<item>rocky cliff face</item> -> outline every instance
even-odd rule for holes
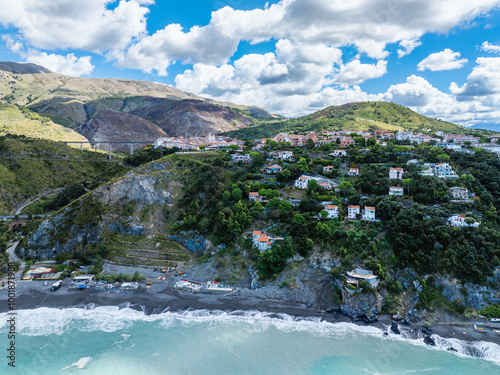
[[[462,284],[455,279],[447,277],[440,277],[435,281],[436,286],[442,288],[444,296],[453,303],[459,306],[480,310],[492,304],[500,304],[500,289],[470,283]],[[500,267],[497,267],[494,272],[494,276],[488,278],[492,285],[500,285]]]
[[[171,204],[182,188],[182,184],[173,172],[168,170],[173,166],[167,163],[154,163],[128,173],[118,180],[100,187],[76,201],[57,214],[42,223],[27,239],[19,251],[21,255],[39,256],[45,258],[50,258],[61,252],[73,252],[82,250],[89,244],[97,244],[105,233],[112,231],[116,231],[122,234],[129,234],[145,236],[154,236],[164,232],[164,223],[162,219],[162,212],[163,206]],[[133,207],[133,213],[123,211],[128,203]]]

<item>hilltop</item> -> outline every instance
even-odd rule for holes
[[[152,122],[152,127],[160,127],[156,131],[166,130],[169,135],[207,135],[213,132],[229,131],[247,126],[262,118],[274,118],[275,116],[259,108],[209,100],[189,93],[185,93],[168,85],[150,82],[110,78],[102,79],[71,77],[53,72],[39,65],[7,62],[0,62],[0,103],[13,104],[24,106],[44,117],[48,117],[55,123],[74,129],[91,120],[107,109],[118,112],[131,113]],[[104,122],[100,119],[102,126],[112,128],[107,132],[113,136],[109,141],[132,141],[122,129],[115,127],[122,117],[114,117],[108,113],[106,117],[110,122]],[[128,130],[134,121],[128,121]],[[164,120],[163,116],[168,116],[168,122]],[[140,126],[134,132],[141,132]]]
[[[433,132],[439,131],[457,133],[467,132],[467,128],[440,120],[426,117],[398,104],[385,102],[357,102],[336,106],[332,106],[303,117],[285,120],[273,120],[243,129],[232,131],[225,134],[236,138],[246,140],[272,137],[281,132],[296,133],[311,131],[334,130],[362,130],[371,131],[375,130]]]

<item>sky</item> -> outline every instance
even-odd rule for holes
[[[328,106],[367,100],[382,100],[404,105],[424,115],[468,126],[500,124],[500,0],[288,0],[276,1],[248,0],[17,0],[0,0],[0,60],[40,64],[53,71],[67,75],[97,78],[121,78],[159,82],[205,97],[241,104],[258,106],[288,117],[305,115]]]

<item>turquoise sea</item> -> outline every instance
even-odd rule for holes
[[[383,336],[383,332],[375,327],[361,327],[348,323],[325,323],[316,319],[298,320],[283,314],[266,314],[255,311],[230,313],[202,310],[179,313],[166,312],[149,316],[129,308],[99,307],[91,309],[72,308],[64,310],[45,308],[17,312],[16,368],[8,367],[6,355],[1,356],[0,374],[44,375],[49,374],[118,374],[122,375],[157,374],[166,375],[183,374],[315,374],[500,374],[500,346],[483,342],[467,345],[458,340],[446,340],[436,337],[437,347],[431,348],[418,341],[411,341],[396,335]],[[4,355],[7,347],[7,314],[0,314],[0,332]],[[457,352],[447,350],[451,345]],[[465,353],[483,357],[471,357]]]

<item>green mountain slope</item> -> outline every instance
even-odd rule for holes
[[[58,142],[30,139],[13,135],[0,136],[0,214],[9,214],[21,202],[37,196],[41,192],[58,188],[63,188],[76,183],[82,183],[88,188],[92,188],[122,173],[128,169],[115,162],[108,162],[105,155],[87,151],[81,151]]]
[[[39,115],[25,108],[14,105],[0,103],[0,135],[10,134],[23,135],[32,138],[38,138],[56,141],[87,142],[87,139],[73,130],[54,123],[48,118]],[[85,147],[90,148],[86,144]]]
[[[400,130],[424,132],[433,132],[438,131],[464,133],[468,129],[458,125],[421,115],[405,107],[393,103],[381,102],[359,102],[329,107],[309,115],[295,119],[266,121],[254,126],[226,133],[227,135],[244,140],[265,138],[274,136],[280,132],[295,133],[310,131],[337,130],[384,130],[393,131]]]

